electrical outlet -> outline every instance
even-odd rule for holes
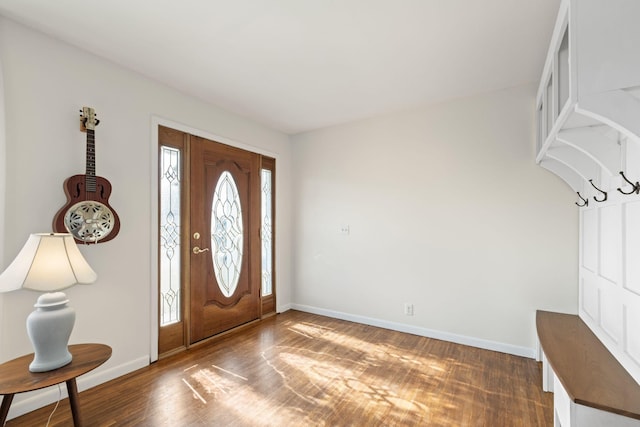
[[[414,305],[410,303],[405,303],[404,306],[404,314],[408,316],[413,316],[414,312]]]
[[[350,233],[350,226],[347,224],[342,224],[340,228],[340,233],[343,235],[349,235]]]

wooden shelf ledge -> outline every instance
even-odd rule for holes
[[[578,404],[640,420],[640,386],[613,356],[583,321],[578,316],[544,311],[536,311],[536,324],[539,340],[548,362],[570,398]]]

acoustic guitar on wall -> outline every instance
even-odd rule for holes
[[[63,186],[68,201],[56,214],[53,221],[54,232],[71,233],[78,243],[99,243],[111,240],[118,234],[120,227],[119,217],[108,201],[112,188],[110,182],[103,177],[96,176],[95,129],[99,122],[96,118],[94,109],[89,107],[83,107],[80,122],[82,131],[86,133],[86,173],[82,175],[75,175],[66,179]]]

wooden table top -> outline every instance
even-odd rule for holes
[[[540,343],[550,365],[569,396],[576,403],[640,420],[640,386],[606,348],[585,323],[578,316],[537,310],[536,319],[537,331]]]
[[[73,358],[69,364],[51,371],[43,372],[30,372],[28,368],[33,359],[33,353],[6,362],[0,365],[0,394],[3,395],[19,393],[43,388],[73,379],[90,371],[101,365],[109,359],[112,353],[111,347],[103,344],[76,344],[68,347]]]

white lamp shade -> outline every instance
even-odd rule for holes
[[[84,258],[78,248],[72,235],[67,233],[40,233],[31,235],[18,255],[5,271],[0,276],[0,292],[6,292],[22,288],[46,292],[58,291],[72,286],[76,284],[88,284],[93,282],[97,279],[97,275]]]

